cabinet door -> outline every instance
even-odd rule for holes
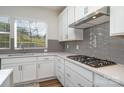
[[[64,86],[64,74],[58,69],[56,69],[56,76],[60,83]]]
[[[46,61],[46,60],[42,62],[37,64],[38,71],[37,69],[38,76],[37,74],[38,79],[46,78],[50,77],[55,76],[54,67],[54,62],[52,61]]]
[[[36,78],[36,64],[34,63],[29,63],[31,64],[26,64],[22,65],[22,82],[26,81],[35,80]]]
[[[84,17],[84,6],[76,6],[75,9],[75,21],[79,21],[78,20]]]
[[[65,79],[65,87],[75,87],[72,83],[71,81],[66,78]]]
[[[10,65],[2,65],[2,69],[13,69],[13,82],[15,83],[19,83],[21,80],[21,71],[20,66],[16,65],[8,64]]]
[[[124,34],[124,20],[123,22],[124,18],[124,11],[123,13],[124,9],[124,6],[112,6],[110,9],[110,36],[121,35],[122,35],[123,32]]]
[[[65,78],[69,80],[77,87],[91,87],[92,86],[92,82],[89,81],[79,74],[77,73],[73,70],[66,66],[65,69]]]
[[[75,7],[74,6],[70,6],[66,8],[68,8],[68,25],[72,24],[75,20]]]
[[[63,41],[67,40],[68,38],[68,9],[67,8],[63,11],[62,16],[62,25],[63,37]]]
[[[62,41],[63,37],[62,33],[63,34],[62,30],[63,32],[62,27],[62,14],[60,14],[59,17],[58,21],[59,19],[59,41]]]
[[[119,84],[113,81],[108,79],[103,76],[101,76],[97,74],[95,74],[94,77],[94,86],[99,87],[121,87]]]

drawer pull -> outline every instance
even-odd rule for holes
[[[71,75],[67,73],[67,76],[70,77],[71,77]]]
[[[37,68],[40,68],[40,64],[36,65],[39,67]]]
[[[44,60],[49,60],[49,58],[44,58]]]
[[[78,86],[81,87],[85,87],[83,86],[82,86],[79,82]]]
[[[58,66],[59,69],[62,69],[60,68],[62,67]]]

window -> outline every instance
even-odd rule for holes
[[[47,44],[46,36],[47,30],[47,25],[44,23],[32,21],[26,20],[16,20],[15,27],[16,29],[15,38],[16,36],[15,43],[16,41],[15,46],[17,48],[45,48]]]
[[[3,48],[9,48],[10,44],[10,29],[9,18],[7,17],[0,17],[0,49]]]

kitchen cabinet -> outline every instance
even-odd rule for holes
[[[37,64],[38,68],[37,71],[38,69],[37,74],[38,79],[41,79],[50,77],[55,76],[54,73],[54,62],[45,61],[44,63],[39,63]]]
[[[75,6],[75,21],[77,21],[83,18],[89,14],[93,13],[94,12],[103,7],[104,6]]]
[[[97,87],[120,87],[122,86],[117,83],[111,80],[106,78],[103,76],[101,76],[97,74],[95,74],[94,77],[94,86]]]
[[[13,78],[14,83],[18,83],[28,81],[37,79],[36,78],[36,62],[35,64],[36,60],[36,57],[26,57],[28,58],[25,57],[23,58],[7,58],[9,59],[5,58],[7,59],[2,59],[2,69],[7,69],[12,68],[13,70],[13,77],[14,79]]]
[[[47,78],[55,76],[55,72],[54,69],[55,71],[54,67],[55,63],[54,65],[55,61],[54,63],[54,58],[52,55],[51,57],[49,56],[47,57],[38,57],[37,66],[37,78],[40,79]]]
[[[59,41],[70,41],[79,40],[83,40],[83,30],[79,30],[78,28],[78,30],[73,28],[70,28],[69,25],[73,23],[75,20],[75,7],[71,6],[66,8],[65,8],[63,12],[61,14],[60,12],[59,19]]]
[[[73,83],[72,85],[72,82],[66,78],[65,79],[65,87],[75,87]]]
[[[104,7],[105,6],[88,6],[88,11],[86,15],[90,14],[97,11],[98,10]]]
[[[64,12],[60,13],[59,18],[59,41],[70,41],[83,40],[83,29],[80,29],[70,28],[69,25],[83,18],[89,14],[90,14],[103,7],[104,6],[75,6],[77,7],[73,6],[68,6],[70,7],[66,7],[63,11]]]
[[[72,69],[83,77],[87,79],[87,80],[92,82],[93,80],[93,72],[90,71],[86,69],[74,64],[69,61],[66,60],[65,65],[70,68]]]
[[[42,57],[28,57],[14,58],[10,58],[2,59],[2,69],[5,69],[10,68],[14,69],[13,76],[14,74],[13,79],[14,77],[14,83],[17,83],[29,81],[38,79],[42,79],[51,77],[55,77],[55,71],[54,71],[55,69],[54,64],[55,66],[54,62],[55,64],[54,60],[55,62],[54,58],[55,60],[54,56],[46,56]]]
[[[19,65],[15,63],[16,64],[7,64],[2,66],[2,69],[9,69],[9,68],[13,69],[13,76],[14,80],[13,78],[14,83],[18,83],[28,81],[37,79],[36,78],[36,64],[32,63],[28,64],[30,63],[26,64],[21,64]]]
[[[123,22],[124,18],[124,11],[123,13],[124,9],[124,6],[111,6],[110,9],[110,36],[114,36],[123,35],[124,33],[124,20]]]
[[[75,6],[75,21],[77,21],[84,17],[84,7],[86,6]]]
[[[55,68],[57,68],[55,70],[57,79],[60,81],[63,86],[65,85],[64,82],[64,74],[65,70],[64,63],[64,59],[57,57],[56,62]]]
[[[68,38],[68,9],[66,8],[62,13],[62,38],[63,36],[62,41],[66,41]]]
[[[22,82],[33,80],[37,79],[36,78],[36,64],[34,63],[27,63],[29,64],[25,64],[21,66],[22,74]]]
[[[82,29],[78,29],[70,28],[69,25],[75,22],[75,7],[73,6],[67,7],[68,9],[68,40],[67,41],[79,40],[83,40],[83,30]]]
[[[59,32],[58,37],[59,35],[59,41],[62,41],[63,39],[63,30],[62,26],[63,28],[62,24],[63,22],[62,17],[62,13],[61,13],[58,18],[59,22],[58,20],[59,26]]]
[[[90,87],[93,86],[93,84],[92,81],[88,80],[87,78],[85,78],[86,77],[85,74],[79,70],[77,73],[76,68],[74,68],[74,66],[68,64],[66,64],[66,66],[65,66],[65,79],[69,80],[75,87]],[[78,73],[80,71],[80,72],[85,75],[81,75],[80,73]],[[66,85],[70,85],[65,81]],[[66,63],[69,63],[66,61]],[[93,76],[92,77],[93,78]],[[88,73],[87,73],[88,74]],[[88,76],[88,75],[87,75]]]

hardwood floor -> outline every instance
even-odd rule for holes
[[[39,83],[39,87],[63,87],[61,83],[56,79],[54,79],[52,80],[44,81]]]

